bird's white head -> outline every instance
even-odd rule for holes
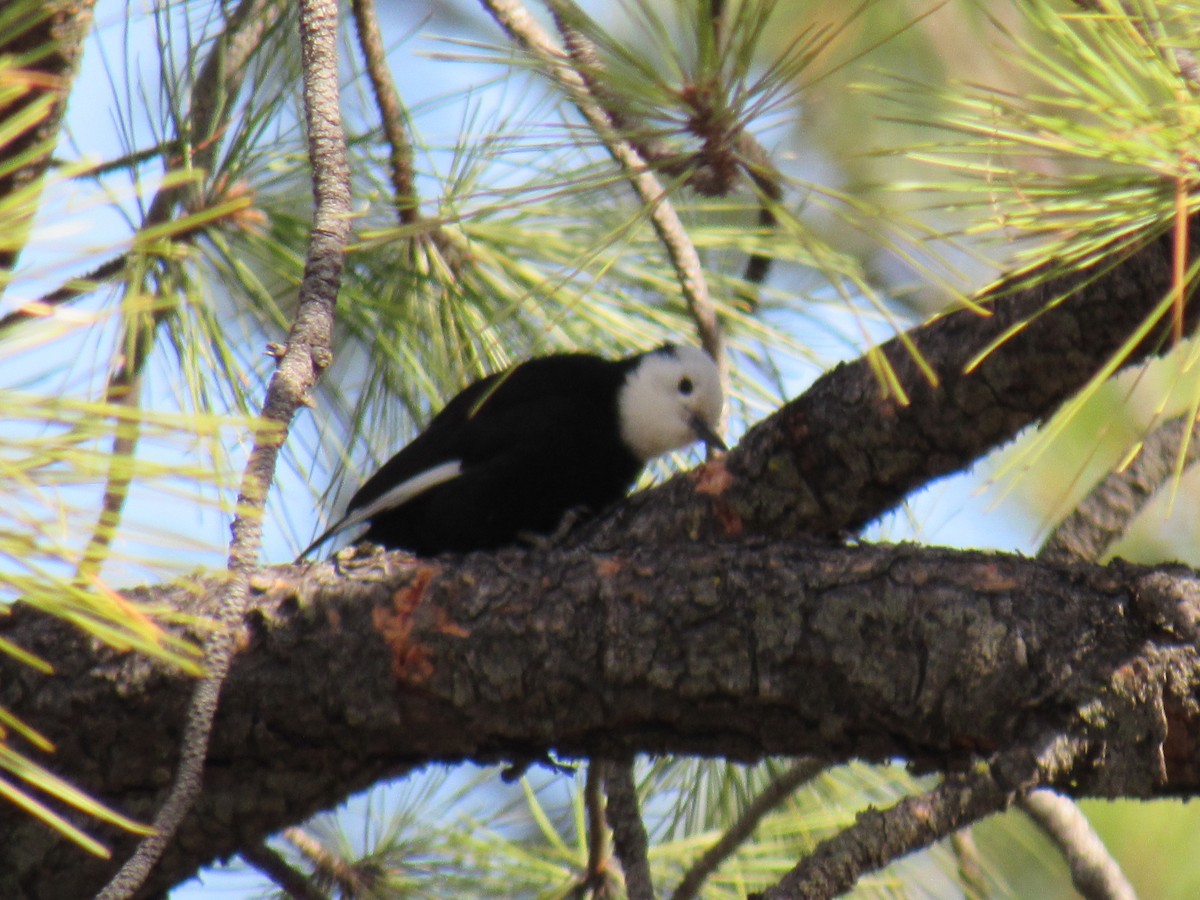
[[[628,374],[618,399],[618,407],[622,440],[643,462],[700,440],[724,450],[724,445],[717,433],[724,400],[717,366],[706,352],[696,347],[669,345],[644,355]]]

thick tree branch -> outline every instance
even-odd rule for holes
[[[749,534],[839,536],[856,531],[935,478],[967,468],[983,454],[1047,418],[1099,371],[1172,290],[1172,239],[1169,233],[1099,268],[1055,276],[1030,289],[1001,285],[981,295],[991,315],[985,317],[966,309],[947,314],[907,333],[938,378],[932,386],[899,337],[880,345],[910,401],[907,405],[882,394],[875,371],[865,358],[836,367],[817,380],[808,391],[748,432],[719,473],[711,469],[704,483],[682,478],[642,495],[598,527],[616,539],[660,540],[665,536],[705,535],[723,539]],[[1164,322],[1124,360],[1128,366],[1168,349],[1170,322]],[[1190,334],[1200,313],[1200,303],[1187,306],[1185,324]],[[1200,223],[1193,221],[1190,247],[1200,246]],[[972,367],[987,349],[1024,322],[1021,327]]]
[[[1034,743],[1043,734],[1076,734],[1092,752],[1054,787],[1072,795],[1185,796],[1200,793],[1200,654],[1180,638],[1181,628],[1200,618],[1200,576],[1178,568],[1051,566],[1016,557],[902,547],[819,547],[783,542],[747,541],[506,552],[422,563],[394,555],[342,559],[341,564],[265,571],[255,577],[247,639],[239,648],[224,691],[205,771],[205,790],[145,888],[148,892],[178,882],[212,859],[236,852],[372,783],[430,761],[525,759],[553,750],[566,756],[620,758],[636,752],[703,754],[750,761],[769,755],[818,755],[831,760],[903,758],[944,771],[971,764],[977,754]],[[94,646],[67,626],[25,607],[0,623],[3,636],[52,661],[59,675],[50,681],[10,661],[0,661],[0,704],[38,725],[58,746],[49,764],[131,815],[144,815],[159,804],[192,684],[143,660]],[[0,896],[52,897],[89,895],[110,870],[13,809],[2,809],[0,824],[11,838],[0,846]],[[193,582],[129,592],[129,598],[212,614],[220,584]],[[104,835],[120,850],[130,839],[116,832]]]
[[[956,312],[915,331],[915,339],[943,381],[929,388],[899,345],[885,345],[913,400],[908,408],[883,400],[867,363],[843,365],[759,427],[722,463],[634,498],[568,546],[538,557],[520,551],[392,570],[396,557],[338,577],[326,566],[251,603],[258,638],[239,650],[205,774],[207,789],[146,890],[174,883],[215,856],[230,854],[374,781],[430,759],[527,758],[551,746],[567,754],[624,756],[636,752],[692,752],[748,759],[777,755],[914,759],[941,768],[1054,729],[1122,723],[1102,741],[1103,762],[1074,775],[1072,793],[1189,794],[1198,788],[1195,652],[1181,643],[1197,634],[1197,584],[1177,570],[1059,568],[1011,558],[898,548],[797,547],[796,534],[837,531],[876,516],[904,492],[956,467],[1051,411],[1094,372],[1170,288],[1171,246],[1160,239],[1101,274],[1075,275],[994,300],[991,319]],[[177,678],[97,651],[66,630],[24,612],[6,622],[6,634],[58,663],[57,691],[30,672],[0,673],[0,701],[56,737],[61,770],[137,816],[157,808],[188,688]],[[43,850],[0,863],[14,894],[88,894],[108,872],[21,820],[10,826]],[[196,604],[196,585],[160,588],[146,596],[182,607]],[[1001,333],[1031,320],[967,376],[966,364]],[[1041,316],[1046,302],[1070,283],[1081,290]],[[1149,339],[1136,350],[1139,359],[1163,346]],[[778,535],[783,544],[747,539],[754,532]],[[98,716],[81,728],[80,708]]]

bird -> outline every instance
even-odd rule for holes
[[[366,480],[351,499],[344,514],[299,555],[297,563],[330,538],[364,524],[368,525],[358,541],[409,551],[419,557],[497,549],[532,535],[552,535],[568,514],[595,514],[627,495],[647,461],[700,440],[711,448],[726,449],[717,429],[724,401],[717,365],[706,351],[687,345],[664,344],[656,349],[614,360],[586,353],[565,353],[538,357],[472,383],[448,402],[423,431]]]

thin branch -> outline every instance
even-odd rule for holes
[[[579,15],[577,8],[561,0],[552,0],[550,5],[568,54],[591,95],[603,109],[614,128],[650,166],[707,196],[725,196],[734,189],[732,160],[747,174],[760,193],[758,220],[760,227],[773,228],[778,222],[772,205],[783,199],[781,176],[756,138],[742,128],[723,129],[719,137],[701,132],[697,135],[704,139],[704,151],[696,154],[682,152],[631,120],[622,108],[619,98],[609,91],[600,77],[603,67],[596,46],[577,28],[569,24],[568,18]],[[749,282],[760,285],[770,271],[771,257],[754,254],[748,259],[743,278]],[[719,45],[723,39],[721,29],[724,3],[715,1],[709,5],[715,41]],[[732,146],[732,153],[719,149],[726,146]],[[750,302],[755,302],[755,297],[745,297]]]
[[[607,111],[592,95],[583,76],[575,70],[561,48],[517,0],[480,0],[508,36],[545,66],[546,72],[568,95],[624,173],[649,214],[651,222],[672,263],[690,314],[695,322],[701,344],[718,363],[724,381],[728,380],[723,333],[707,285],[698,254],[662,185],[630,143],[620,137]],[[550,5],[558,9],[558,0]]]
[[[1039,827],[1052,838],[1069,865],[1073,885],[1086,900],[1137,900],[1137,894],[1129,881],[1075,802],[1052,791],[1043,789],[1029,792],[1021,801],[1021,807]]]
[[[575,896],[582,897],[589,892],[595,900],[604,900],[615,895],[612,875],[609,864],[608,828],[605,821],[603,786],[603,769],[605,764],[601,761],[593,761],[588,764],[584,792],[584,797],[588,831],[588,857],[587,870]]]
[[[753,135],[742,130],[737,137],[737,151],[743,167],[760,194],[758,218],[759,228],[774,229],[778,223],[774,206],[783,200],[782,177],[765,150]],[[762,284],[769,274],[772,257],[753,253],[747,261],[742,280],[754,284]]]
[[[371,893],[373,886],[371,874],[331,852],[317,839],[302,828],[293,826],[284,830],[282,836],[298,850],[309,861],[324,880],[336,886],[344,897],[364,897]]]
[[[359,45],[379,111],[383,131],[390,149],[389,168],[397,214],[401,225],[413,225],[419,220],[419,205],[414,180],[414,157],[412,145],[405,130],[406,117],[402,103],[391,76],[379,25],[375,0],[352,0],[353,18]]]
[[[613,833],[613,843],[625,877],[626,889],[629,900],[655,900],[648,858],[648,838],[640,812],[634,776],[634,763],[631,757],[628,761],[606,761],[602,763],[607,797],[606,816]]]
[[[221,687],[233,661],[249,592],[249,573],[256,565],[261,542],[261,518],[278,456],[290,422],[322,370],[329,364],[333,317],[349,231],[350,194],[348,167],[340,113],[337,74],[337,8],[334,0],[300,0],[300,23],[305,110],[313,179],[315,210],[299,303],[287,346],[268,387],[261,417],[269,424],[257,437],[244,472],[227,564],[232,575],[225,587],[217,624],[204,646],[208,672],[193,692],[184,731],[179,767],[172,787],[154,822],[155,833],[142,841],[136,852],[98,896],[104,900],[130,897],[143,883],[199,794],[205,760]]]
[[[1155,493],[1176,470],[1179,447],[1187,443],[1182,463],[1185,468],[1200,460],[1200,427],[1192,424],[1188,416],[1173,419],[1158,428],[1146,439],[1138,456],[1123,470],[1112,473],[1093,489],[1086,499],[1059,524],[1044,543],[1038,555],[1039,559],[1061,563],[1073,561],[1099,561],[1125,532],[1131,522]]]
[[[249,864],[266,876],[288,895],[296,900],[329,900],[329,895],[321,890],[302,872],[290,865],[283,856],[265,843],[259,844],[242,850],[240,856]]]
[[[29,319],[46,317],[53,314],[54,308],[76,299],[94,290],[101,284],[112,281],[124,272],[129,260],[129,254],[125,253],[106,261],[86,274],[73,277],[61,286],[37,299],[22,304],[12,311],[0,318],[0,332]]]
[[[951,837],[951,846],[957,861],[958,878],[968,898],[986,898],[989,893],[984,874],[983,866],[971,827],[966,827],[955,832]]]
[[[738,819],[709,850],[698,859],[685,874],[673,894],[673,900],[691,900],[699,894],[705,880],[750,837],[763,818],[804,784],[825,770],[826,762],[815,758],[797,760],[788,769],[768,783],[743,811]]]
[[[1081,753],[1081,745],[1072,739],[1059,738],[1037,755],[1021,748],[997,755],[985,769],[948,774],[937,788],[920,795],[907,797],[885,810],[869,809],[857,815],[855,823],[822,843],[779,882],[763,894],[763,900],[831,898],[850,890],[862,875],[885,866],[907,854],[927,847],[971,822],[1006,808],[1016,795],[1039,785],[1053,782],[1072,767]]]

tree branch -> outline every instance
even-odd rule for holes
[[[348,897],[364,897],[373,893],[372,875],[367,866],[365,871],[333,853],[317,839],[302,827],[289,827],[283,831],[283,837],[297,849],[308,860],[324,882],[336,886],[341,896]]]
[[[283,856],[265,843],[261,843],[257,846],[243,849],[240,854],[245,861],[267,877],[294,900],[329,900],[328,895],[321,891],[301,872],[290,865]]]
[[[1073,884],[1085,900],[1137,900],[1137,894],[1117,863],[1109,853],[1083,813],[1074,802],[1049,790],[1035,790],[1022,797],[1021,807],[1039,827],[1049,835],[1061,851],[1069,866]]]
[[[823,842],[775,886],[763,893],[763,900],[826,900],[848,891],[862,875],[949,835],[962,826],[1006,807],[1017,793],[1039,783],[1052,782],[1072,768],[1079,750],[1071,741],[1054,742],[1037,755],[1023,749],[1002,753],[983,770],[949,774],[937,788],[919,796],[907,797],[885,811],[870,809],[858,815],[855,824]]]
[[[608,900],[615,897],[614,881],[609,864],[608,831],[605,819],[603,789],[603,761],[595,760],[588,763],[584,793],[588,834],[588,856],[587,869],[576,894],[577,898],[583,898],[589,890],[595,900]]]
[[[255,575],[245,635],[226,683],[205,770],[204,791],[144,889],[149,892],[178,882],[214,858],[230,855],[374,782],[431,761],[523,759],[549,750],[568,757],[621,758],[638,752],[715,755],[735,760],[810,754],[831,760],[904,758],[941,771],[972,765],[977,753],[1026,744],[1043,734],[1078,734],[1099,752],[1053,786],[1075,796],[1200,795],[1200,653],[1179,638],[1179,624],[1200,618],[1200,576],[1178,568],[1052,566],[1013,556],[902,547],[816,547],[785,540],[517,550],[422,562],[398,554],[352,557],[302,570],[283,566]],[[0,625],[0,634],[55,665],[52,681],[10,660],[0,660],[0,704],[36,725],[58,748],[50,763],[65,776],[135,818],[155,809],[171,779],[161,763],[175,750],[192,682],[140,659],[93,645],[73,628],[19,606]],[[17,811],[0,807],[0,825],[11,838],[0,846],[0,896],[88,896],[111,871]],[[222,594],[219,580],[129,591],[127,599],[212,616]],[[119,851],[132,841],[123,832],[96,830]]]
[[[21,189],[40,181],[50,163],[52,151],[56,143],[72,82],[78,70],[85,40],[93,21],[94,0],[48,0],[32,22],[10,21],[0,45],[0,56],[27,60],[26,70],[40,77],[28,79],[33,86],[0,108],[0,120],[19,121],[23,112],[52,97],[49,108],[33,123],[0,144],[0,198],[8,198]],[[7,240],[0,250],[0,296],[5,291],[24,244],[36,205],[30,203],[28,223],[17,235],[6,235]]]
[[[270,427],[257,436],[244,472],[233,525],[228,564],[231,577],[222,588],[217,618],[219,626],[203,641],[207,673],[194,690],[183,732],[179,766],[167,797],[154,819],[154,830],[99,895],[100,900],[131,897],[140,890],[202,790],[205,762],[222,686],[232,666],[249,595],[249,574],[256,564],[261,543],[261,517],[274,473],[277,457],[294,414],[330,360],[333,317],[349,230],[349,175],[340,115],[337,75],[337,6],[329,0],[300,0],[300,32],[304,71],[304,94],[315,209],[298,309],[285,350],[268,387],[261,416]]]
[[[825,373],[804,394],[749,431],[719,471],[710,466],[703,482],[681,478],[642,494],[613,517],[589,530],[653,541],[696,534],[722,539],[751,534],[839,537],[857,531],[932,480],[963,469],[1028,426],[1046,419],[1101,369],[1172,289],[1172,237],[1167,233],[1101,268],[1050,276],[1034,287],[1018,288],[1004,282],[981,295],[991,314],[986,317],[967,309],[952,312],[906,333],[939,380],[932,385],[900,337],[880,345],[910,403],[882,395],[875,369],[865,357]],[[1127,367],[1169,349],[1170,322],[1161,322],[1123,362]],[[1200,303],[1187,307],[1185,324],[1190,334],[1200,314]],[[1190,247],[1200,246],[1200,223],[1193,221]]]
[[[1039,551],[1039,558],[1055,562],[1069,562],[1074,560],[1095,561],[1101,559],[1125,532],[1144,506],[1175,471],[1179,461],[1185,469],[1200,459],[1200,431],[1186,416],[1173,419],[1159,427],[1146,438],[1140,452],[1127,467],[1108,476],[1089,493],[1088,497],[1057,526]],[[1180,448],[1185,448],[1182,460],[1178,458]]]
[[[349,572],[275,570],[255,577],[265,595],[250,598],[254,637],[236,655],[205,775],[207,787],[147,888],[172,884],[215,856],[228,855],[386,775],[430,759],[526,757],[542,746],[581,756],[661,752],[717,754],[740,760],[772,755],[914,759],[942,768],[1018,742],[1031,731],[1123,723],[1105,738],[1105,763],[1075,774],[1069,792],[1143,796],[1193,792],[1199,782],[1195,651],[1184,644],[1200,622],[1197,582],[1184,570],[1053,566],[1001,556],[903,548],[822,548],[799,544],[795,535],[875,516],[900,495],[1050,412],[1097,370],[1170,287],[1171,251],[1158,239],[1104,272],[1069,276],[994,300],[988,320],[966,311],[948,315],[912,333],[943,382],[930,389],[898,343],[883,348],[913,388],[909,408],[882,399],[866,361],[841,366],[751,433],[724,461],[635,497],[564,546],[539,556],[520,551],[410,565],[400,556],[344,562]],[[164,789],[161,761],[171,755],[190,684],[92,647],[65,628],[23,612],[0,623],[7,637],[54,661],[60,677],[51,686],[31,672],[0,671],[0,704],[37,723],[56,741],[62,771],[137,817],[157,809]],[[12,843],[45,851],[0,861],[0,895],[68,896],[90,894],[110,870],[102,863],[82,863],[53,838],[24,834]],[[197,582],[131,593],[131,597],[215,615],[217,583]],[[965,376],[965,364],[998,336],[1025,320],[1029,323]],[[1046,302],[1071,284],[1081,289],[1045,313]],[[1135,359],[1162,350],[1155,336],[1137,347]],[[110,840],[119,851],[130,839],[114,832]],[[98,716],[81,726],[79,710]]]
[[[401,225],[411,225],[419,220],[419,207],[414,180],[413,149],[405,130],[406,118],[403,106],[387,65],[386,54],[378,21],[375,0],[352,0],[353,18],[359,45],[380,116],[382,129],[389,147],[389,171],[397,215]]]
[[[655,896],[648,859],[649,842],[640,811],[634,775],[634,763],[632,758],[626,761],[603,761],[605,790],[607,795],[606,817],[613,834],[614,847],[625,877],[626,892],[630,900],[654,900]]]

